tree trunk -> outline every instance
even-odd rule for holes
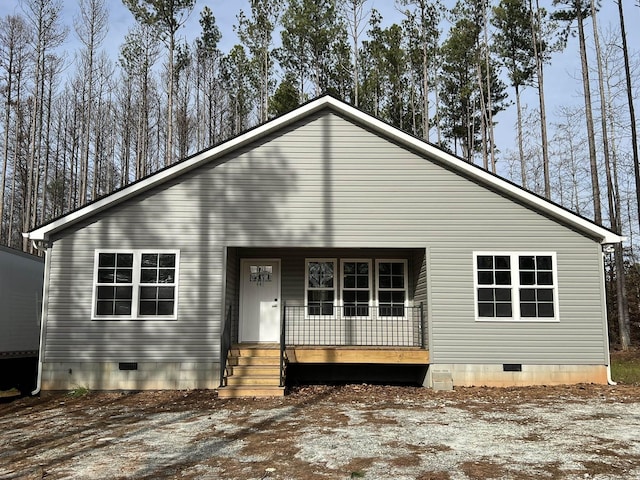
[[[578,32],[582,73],[587,130],[590,166],[592,189],[594,212],[594,219],[597,224],[602,224],[601,200],[596,150],[594,125],[591,102],[591,97],[589,71],[586,48],[586,44],[581,6],[580,0],[578,0],[576,11],[577,13],[576,19],[578,27]]]
[[[623,8],[623,0],[617,0],[621,34],[623,55],[624,57],[625,73],[627,100],[630,118],[630,124],[635,182],[637,211],[640,219],[640,161],[638,151],[638,145],[636,121],[632,84],[630,72],[630,67]]]
[[[523,137],[522,118],[522,114],[520,93],[520,89],[518,85],[514,85],[515,93],[516,97],[517,119],[517,135],[518,147],[521,171],[521,177],[522,187],[526,189],[527,187],[527,183],[526,164],[524,154]]]

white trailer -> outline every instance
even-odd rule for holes
[[[0,245],[0,359],[34,357],[38,356],[44,270],[44,259],[36,256]]]

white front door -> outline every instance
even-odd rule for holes
[[[239,342],[279,342],[280,334],[280,259],[241,259],[240,323]]]

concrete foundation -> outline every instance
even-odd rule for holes
[[[144,390],[197,389],[213,389],[218,388],[220,379],[219,372],[219,364],[215,363],[183,362],[138,362],[136,370],[122,370],[121,367],[132,369],[133,365],[121,365],[117,362],[65,362],[57,363],[45,362],[42,368],[42,390],[71,390],[78,387],[85,387],[91,390]]]
[[[448,372],[453,380],[453,386],[501,386],[557,385],[585,383],[607,384],[607,367],[603,365],[517,365],[522,371],[504,371],[513,367],[500,364],[471,365],[465,364],[430,364],[424,386],[433,387],[434,383],[434,372]]]

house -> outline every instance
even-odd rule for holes
[[[36,382],[36,368],[38,353],[43,284],[44,260],[45,259],[0,245],[0,391],[16,387],[25,393],[30,392]]]
[[[618,235],[329,96],[323,96],[217,146],[193,156],[25,234],[46,253],[40,380],[43,389],[68,389],[79,384],[94,389],[220,388],[220,396],[281,394],[287,367],[297,364],[328,364],[417,365],[428,367],[424,385],[450,381],[455,385],[511,385],[607,382],[609,361],[602,248],[622,241]]]

